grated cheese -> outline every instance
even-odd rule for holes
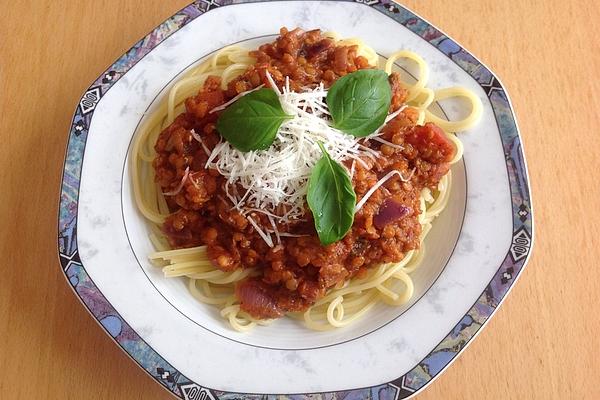
[[[273,247],[273,242],[271,237],[261,229],[255,221],[250,216],[246,216],[247,220],[251,223],[257,232],[269,247]]]
[[[403,146],[396,144],[393,143],[379,137],[372,137],[371,140],[377,141],[383,144],[385,144],[393,148],[399,149],[402,150],[403,148]]]
[[[217,111],[223,110],[236,101],[240,98],[250,93],[258,90],[265,86],[261,85],[253,89],[243,92],[240,93],[227,102],[210,110],[209,114],[213,113]]]
[[[197,133],[192,128],[190,132],[193,138],[200,143],[203,148],[204,151],[209,157],[211,152],[209,150],[202,140],[201,136]]]
[[[372,187],[367,192],[360,201],[356,205],[354,211],[355,213],[359,211],[366,202],[373,194],[376,190],[395,175],[398,175],[403,182],[406,182],[411,179],[415,171],[414,168],[408,177],[404,177],[399,171],[393,170],[389,172],[382,178]]]
[[[277,225],[301,220],[304,214],[308,180],[316,163],[321,159],[322,153],[317,143],[322,142],[330,157],[339,162],[351,160],[353,167],[356,161],[367,167],[363,158],[375,158],[381,156],[378,152],[361,143],[361,139],[344,133],[332,127],[329,110],[326,101],[327,91],[322,84],[312,88],[305,88],[300,92],[291,92],[288,77],[281,91],[267,72],[267,78],[273,90],[277,93],[284,112],[294,117],[282,124],[272,145],[266,150],[243,152],[236,149],[227,142],[218,143],[209,156],[205,168],[214,168],[227,179],[225,191],[234,208],[244,215],[269,246],[275,246],[269,233],[274,233],[278,244],[284,234],[278,231]],[[262,230],[253,218],[247,215],[252,212],[264,214],[274,230]],[[396,116],[401,110],[389,115],[386,122]],[[379,130],[366,139],[380,135]],[[217,111],[226,107],[225,105],[212,110]],[[250,92],[237,95],[236,99]],[[354,171],[349,171],[352,177]]]
[[[167,192],[163,192],[164,197],[165,196],[174,196],[180,193],[180,192],[184,186],[184,185],[190,174],[190,169],[191,168],[187,167],[181,180],[177,187],[172,191]]]

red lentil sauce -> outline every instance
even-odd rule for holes
[[[185,110],[160,135],[155,146],[157,154],[153,163],[157,181],[165,193],[171,191],[179,185],[188,167],[190,175],[179,194],[165,197],[172,213],[164,223],[163,229],[173,249],[205,245],[214,266],[226,272],[241,268],[257,268],[262,274],[237,284],[236,293],[241,303],[241,309],[260,319],[281,317],[286,312],[303,311],[324,295],[327,290],[351,278],[363,276],[369,268],[382,263],[402,261],[407,251],[418,248],[421,226],[418,221],[421,190],[426,187],[434,188],[449,169],[449,162],[457,151],[442,130],[433,124],[416,127],[417,111],[408,107],[384,127],[382,138],[401,147],[392,146],[373,141],[364,143],[383,155],[376,159],[364,158],[367,168],[356,162],[352,181],[358,200],[380,179],[392,170],[397,170],[405,177],[412,176],[406,183],[396,175],[379,188],[356,214],[352,228],[341,241],[322,247],[316,234],[310,210],[306,207],[305,218],[297,222],[278,226],[279,231],[305,235],[300,237],[281,237],[281,244],[270,248],[243,215],[232,208],[224,193],[226,180],[215,170],[205,168],[207,156],[200,144],[192,138],[191,129],[201,135],[203,143],[211,150],[221,140],[215,126],[219,112],[209,113],[211,109],[223,104],[238,94],[264,84],[268,87],[267,70],[278,85],[282,85],[287,75],[293,90],[322,82],[328,87],[339,77],[359,69],[372,68],[364,57],[357,55],[357,46],[336,46],[333,40],[323,36],[319,30],[306,31],[281,29],[279,37],[272,43],[262,45],[250,53],[258,60],[247,71],[229,83],[223,91],[219,77],[209,77],[198,94],[185,100]],[[407,93],[400,85],[400,77],[393,72],[389,79],[393,94],[390,112],[398,110],[404,103]],[[251,217],[264,227],[271,227],[263,214],[251,212]],[[390,218],[388,210],[395,210]]]

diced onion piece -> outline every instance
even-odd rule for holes
[[[180,192],[184,186],[186,180],[188,179],[190,170],[189,167],[187,167],[181,180],[181,181],[177,187],[172,191],[167,192],[163,192],[164,197],[165,196],[174,196],[180,193]]]

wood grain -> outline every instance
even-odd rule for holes
[[[536,219],[536,241],[531,261],[500,311],[454,365],[417,398],[422,399],[600,399],[600,384],[598,294],[600,290],[600,184],[600,50],[600,3],[592,0],[568,1],[462,1],[410,0],[404,4],[437,25],[479,57],[500,76],[511,95],[519,121],[529,167]],[[151,29],[186,4],[186,0],[60,2],[43,0],[5,2],[0,11],[0,162],[0,253],[7,255],[0,280],[0,398],[9,399],[169,399],[167,394],[119,350],[94,322],[72,294],[60,270],[56,248],[57,205],[65,145],[72,113],[84,89],[114,60]]]

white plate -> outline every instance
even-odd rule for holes
[[[471,340],[502,301],[525,264],[532,244],[532,216],[526,169],[517,128],[508,97],[497,78],[475,58],[428,23],[397,4],[375,1],[291,1],[261,2],[199,1],[180,11],[139,42],[94,82],[82,98],[73,120],[66,157],[60,208],[59,235],[60,258],[64,271],[79,298],[110,335],[143,368],[172,393],[185,399],[238,398],[243,394],[293,394],[290,398],[304,398],[304,393],[342,392],[360,398],[405,398],[418,391],[438,375]],[[231,330],[215,309],[193,300],[183,280],[163,278],[162,272],[148,263],[147,256],[152,250],[145,225],[132,200],[127,158],[132,137],[145,113],[182,72],[221,47],[240,42],[252,47],[271,39],[281,26],[335,30],[345,37],[360,37],[384,56],[404,47],[418,52],[431,66],[430,88],[462,85],[474,91],[483,101],[483,118],[477,127],[460,136],[465,146],[464,161],[454,166],[451,200],[426,239],[427,253],[422,266],[412,275],[416,291],[411,303],[397,308],[382,305],[371,311],[368,317],[348,328],[330,332],[312,332],[287,319],[245,334]],[[441,105],[448,117],[461,117],[460,104],[448,102]]]

